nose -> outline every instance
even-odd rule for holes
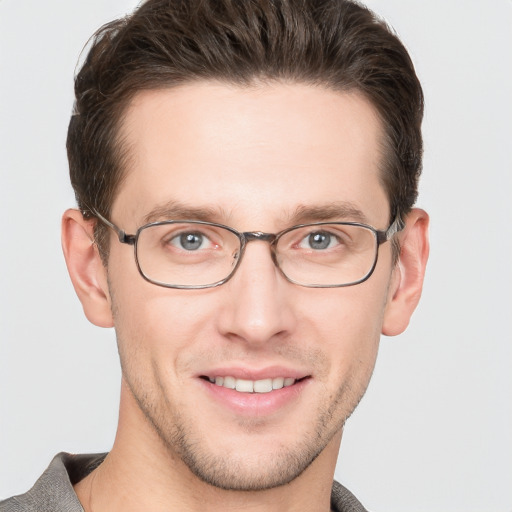
[[[293,330],[296,322],[293,305],[295,286],[287,281],[282,275],[272,260],[268,243],[256,240],[247,245],[242,261],[234,276],[220,288],[224,294],[218,318],[218,328],[223,335],[234,340],[241,340],[254,347],[261,346],[271,341],[288,337]]]

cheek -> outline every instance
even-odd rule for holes
[[[385,283],[377,288],[368,282],[358,285],[344,288],[316,290],[317,294],[309,300],[303,303],[308,305],[303,308],[300,317],[306,318],[326,335],[326,340],[349,345],[358,341],[362,341],[369,336],[374,337],[379,335],[386,303],[387,287]]]
[[[304,333],[311,332],[302,337],[308,339],[313,337],[320,348],[327,355],[330,362],[329,374],[332,382],[345,378],[351,376],[362,384],[369,379],[374,366],[379,343],[386,300],[387,281],[375,282],[368,281],[357,286],[328,290],[320,290],[316,300],[308,301],[308,307],[300,314],[303,324],[302,329]]]
[[[143,280],[139,275],[135,285],[125,286],[126,281],[114,283],[113,278],[110,285],[115,326],[121,359],[125,367],[127,362],[133,367],[132,371],[148,373],[158,368],[165,373],[177,373],[176,369],[180,366],[180,357],[199,341],[212,340],[212,319],[216,316],[210,301],[201,300],[194,291],[173,290],[156,286]]]
[[[135,260],[129,250],[122,252],[112,250],[110,261],[116,263],[109,265],[108,275],[109,286],[116,331],[119,337],[122,333],[123,340],[128,342],[136,340],[143,341],[145,346],[169,345],[171,341],[176,342],[195,328],[198,320],[203,314],[204,308],[197,305],[197,297],[194,291],[186,291],[160,287],[145,281],[136,268]]]

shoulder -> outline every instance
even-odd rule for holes
[[[0,501],[0,512],[39,512],[43,510],[55,512],[83,512],[83,509],[73,489],[73,485],[79,481],[101,464],[107,454],[75,455],[60,452],[51,462],[49,466],[28,492]]]
[[[358,499],[347,489],[342,485],[335,481],[333,483],[331,498],[331,507],[333,512],[367,512],[367,511]]]

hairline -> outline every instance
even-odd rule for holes
[[[114,111],[112,149],[118,171],[118,177],[110,199],[110,204],[104,206],[102,214],[109,219],[114,204],[130,171],[133,167],[136,156],[132,145],[128,140],[130,133],[122,129],[126,126],[126,120],[135,101],[144,94],[159,91],[171,91],[197,84],[206,84],[227,86],[236,89],[254,89],[276,85],[302,85],[342,94],[353,95],[360,98],[370,106],[378,121],[380,137],[378,141],[379,153],[379,160],[377,166],[378,178],[388,201],[389,211],[389,222],[393,221],[397,214],[405,214],[409,212],[395,212],[393,206],[393,198],[384,178],[384,174],[388,171],[395,157],[382,114],[369,96],[357,83],[348,86],[338,87],[326,80],[309,80],[296,77],[280,77],[257,75],[241,80],[237,80],[226,77],[208,78],[194,77],[174,83],[149,85],[135,90],[130,90],[120,98]],[[109,239],[106,235],[108,229],[101,222],[97,222],[94,230],[97,243],[104,265],[107,263],[109,251]],[[394,251],[397,260],[399,248],[393,243]]]
[[[232,80],[228,78],[220,77],[215,79],[195,78],[180,81],[179,83],[142,88],[128,92],[118,103],[117,119],[114,119],[114,128],[112,148],[117,154],[116,162],[120,171],[119,178],[114,189],[110,203],[107,208],[102,214],[110,215],[114,203],[135,157],[132,146],[128,141],[128,133],[123,133],[123,128],[130,110],[137,98],[144,94],[159,91],[170,91],[196,84],[205,84],[218,85],[247,90],[276,85],[302,85],[342,94],[353,95],[360,98],[370,106],[378,121],[380,134],[378,143],[380,148],[377,168],[380,182],[384,189],[391,209],[392,201],[383,178],[386,168],[393,156],[388,134],[382,114],[369,96],[356,84],[344,87],[338,87],[326,81],[301,79],[295,78],[255,76],[251,79],[242,81]],[[390,222],[396,217],[396,212],[390,211],[389,216]]]

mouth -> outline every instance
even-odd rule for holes
[[[267,393],[284,388],[290,387],[308,378],[307,376],[302,378],[297,379],[289,377],[278,377],[255,380],[237,378],[228,375],[226,376],[201,376],[201,378],[217,386],[243,393],[257,393],[262,394]]]

